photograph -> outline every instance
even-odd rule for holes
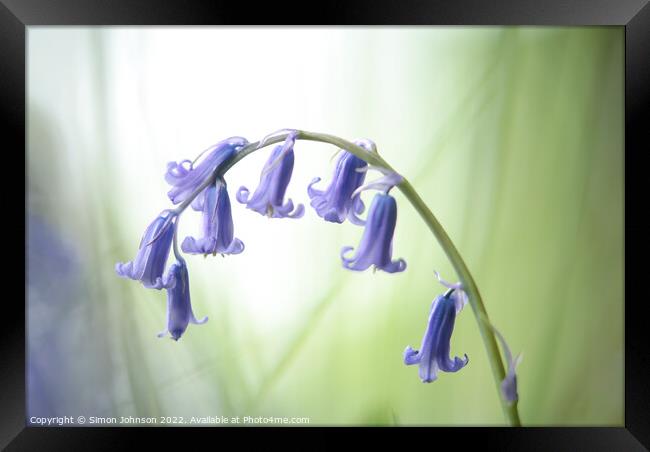
[[[311,427],[320,426],[519,427],[625,427],[625,26],[274,26],[72,26],[30,25],[25,32],[26,199],[25,204],[25,357],[26,425],[34,427]]]

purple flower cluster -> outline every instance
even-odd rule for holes
[[[188,160],[168,163],[165,179],[172,187],[168,195],[173,204],[183,203],[195,196],[191,201],[192,208],[203,213],[203,236],[197,239],[190,237],[185,238],[181,246],[186,253],[197,254],[237,254],[244,250],[244,244],[234,236],[230,203],[224,180],[218,178],[205,187],[206,182],[212,180],[219,168],[236,154],[237,150],[249,143],[242,137],[234,137],[223,141],[208,149],[202,161],[196,165]],[[178,218],[178,213],[174,211],[163,211],[147,228],[141,241],[138,253],[132,262],[116,264],[116,271],[118,275],[140,281],[146,288],[167,289],[167,329],[158,336],[163,337],[168,331],[172,339],[178,340],[185,331],[190,323],[200,324],[207,322],[207,317],[197,322],[192,310],[189,287],[189,275],[185,261],[177,252],[175,246]],[[166,263],[173,243],[176,260],[164,275]]]
[[[159,333],[159,338],[168,334],[176,341],[182,336],[190,323],[201,324],[207,322],[207,317],[197,321],[192,309],[187,265],[177,246],[178,218],[188,205],[202,215],[201,237],[187,236],[179,247],[187,254],[214,255],[235,255],[244,251],[244,243],[235,237],[231,205],[222,168],[233,161],[245,146],[250,151],[252,145],[243,137],[231,137],[207,149],[198,163],[187,160],[168,163],[164,179],[172,186],[167,195],[177,209],[162,211],[145,230],[137,253],[133,261],[115,264],[118,275],[140,281],[146,288],[167,289],[167,322],[165,331]],[[389,273],[403,272],[407,266],[405,260],[392,258],[393,238],[397,221],[397,202],[388,192],[403,181],[402,176],[386,168],[373,166],[355,154],[342,150],[339,155],[329,184],[323,190],[313,187],[322,179],[315,177],[307,188],[311,206],[319,217],[328,222],[342,224],[347,218],[352,224],[364,227],[358,247],[344,246],[340,254],[343,267],[353,271],[364,271],[371,267]],[[404,351],[403,360],[406,365],[418,365],[420,381],[427,383],[437,380],[438,372],[457,372],[468,364],[468,358],[450,357],[450,344],[456,318],[468,300],[461,284],[449,284],[438,276],[439,281],[449,290],[433,299],[425,333],[418,351],[408,346]],[[294,148],[299,131],[289,130],[282,144],[274,147],[261,172],[259,183],[253,193],[243,185],[236,191],[236,199],[248,209],[270,218],[301,218],[304,214],[304,206],[285,198],[292,175],[295,161]],[[503,398],[510,404],[518,399],[515,369],[520,361],[520,355],[514,358],[501,334],[486,320],[495,333],[506,358],[508,370],[501,386]],[[372,200],[365,220],[359,217],[366,209],[360,193],[370,189],[378,190]],[[371,140],[356,140],[355,144],[369,154],[377,152]],[[364,184],[368,170],[378,170],[384,177]],[[177,259],[165,274],[165,267],[171,249]],[[257,147],[264,145],[269,135]]]
[[[231,161],[241,149],[250,144],[244,137],[231,137],[209,148],[200,155],[201,161],[168,162],[165,180],[172,186],[167,195],[172,203],[180,206],[175,210],[166,210],[159,214],[146,229],[135,258],[131,262],[115,264],[117,275],[140,281],[146,288],[167,289],[167,327],[160,337],[168,333],[175,341],[181,337],[190,323],[203,324],[207,318],[197,321],[191,308],[188,268],[176,245],[178,218],[187,205],[202,214],[201,237],[186,236],[179,247],[187,254],[214,255],[238,254],[244,251],[244,243],[235,237],[231,205],[226,183],[220,169]],[[392,241],[396,224],[397,210],[395,199],[388,194],[390,189],[401,182],[401,176],[389,172],[378,181],[363,185],[369,167],[364,160],[347,151],[341,151],[329,186],[323,191],[312,188],[320,179],[315,177],[307,189],[314,211],[327,222],[342,223],[347,217],[353,224],[365,226],[359,247],[353,257],[345,256],[352,247],[345,247],[341,255],[343,266],[349,270],[362,271],[372,266],[390,273],[403,271],[406,267],[404,259],[392,260]],[[295,161],[294,148],[298,131],[289,131],[283,143],[274,148],[262,170],[259,183],[252,195],[244,185],[236,193],[236,200],[259,214],[273,218],[301,218],[304,214],[304,206],[284,198],[292,176]],[[374,197],[366,221],[358,217],[365,209],[359,193],[370,188],[384,191]],[[375,144],[368,140],[357,140],[356,144],[368,152],[376,152]],[[171,249],[177,259],[165,273],[165,269]]]

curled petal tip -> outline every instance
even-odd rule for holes
[[[234,254],[239,254],[244,251],[245,247],[244,243],[239,239],[238,238],[234,238],[229,247],[221,254],[231,254],[236,255]]]
[[[124,278],[129,278],[128,274],[130,273],[130,268],[132,264],[131,262],[125,263],[117,262],[119,263],[116,263],[114,268],[117,275]]]
[[[407,269],[407,264],[405,260],[403,258],[399,258],[398,260],[391,262],[387,268],[383,268],[385,272],[386,271],[390,273],[397,273],[402,272]]]
[[[193,313],[192,313],[190,318],[190,322],[197,325],[205,324],[208,320],[208,316],[204,316],[202,319],[198,320],[195,317]]]
[[[408,365],[412,365],[417,364],[420,362],[420,358],[421,358],[418,351],[413,349],[412,348],[411,346],[407,346],[403,353],[403,358],[404,364]]]
[[[249,191],[245,186],[241,186],[238,191],[237,190],[236,197],[237,201],[243,204],[246,204],[248,200],[249,195]]]
[[[340,253],[340,257],[345,261],[352,260],[347,258],[344,256],[349,253],[354,248],[351,246],[344,246],[343,248],[342,246]]]
[[[287,217],[297,219],[304,217],[305,209],[303,204],[298,204],[293,212],[293,213],[288,214]]]

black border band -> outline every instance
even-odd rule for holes
[[[432,1],[321,1],[303,10],[300,19],[288,18],[287,9],[276,3],[251,7],[248,3],[205,1],[184,2],[84,0],[49,1],[1,0],[0,9],[0,110],[5,156],[21,154],[16,150],[25,149],[25,49],[26,25],[184,25],[259,24],[274,21],[279,24],[408,25],[626,25],[625,154],[625,204],[635,207],[643,206],[641,184],[644,168],[640,160],[648,148],[647,127],[643,121],[650,104],[650,7],[645,0],[516,1],[495,3],[480,0]],[[642,213],[637,209],[625,209],[625,240],[636,245],[626,249],[626,301],[625,428],[571,428],[467,429],[476,441],[503,450],[642,450],[650,444],[650,386],[647,382],[650,368],[650,355],[645,347],[649,341],[642,311],[645,299],[638,296],[644,267],[632,264],[641,257],[640,238],[646,224],[639,219]],[[91,440],[93,450],[113,449],[132,442],[119,434],[143,432],[167,441],[173,436],[186,436],[181,432],[224,435],[227,429],[134,429],[98,428],[58,429],[25,428],[25,340],[24,305],[15,297],[5,296],[0,341],[2,364],[0,375],[0,447],[10,443],[9,450],[88,449]],[[25,233],[24,204],[23,215],[16,214],[3,223],[10,228],[4,240]],[[435,433],[425,434],[423,439],[435,437],[435,444],[442,445],[445,438],[455,441],[459,432],[452,429],[436,429]],[[5,245],[22,247],[16,239]],[[373,428],[373,436],[383,437],[377,430]],[[8,278],[17,286],[19,278]],[[276,432],[275,428],[265,428],[265,432]],[[6,256],[20,255],[7,250]],[[8,263],[15,272],[16,263]]]

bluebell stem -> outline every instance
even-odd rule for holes
[[[164,337],[168,332],[172,339],[176,341],[180,338],[187,328],[189,323],[200,324],[207,322],[207,316],[200,320],[196,319],[192,310],[189,285],[189,277],[186,265],[184,260],[180,259],[171,266],[165,278],[167,285],[167,316],[166,329],[158,334],[158,337]]]
[[[249,198],[249,190],[243,185],[238,191],[236,197],[240,203],[247,204],[247,208],[272,218],[301,218],[304,213],[304,207],[301,203],[294,209],[294,204],[290,198],[284,205],[284,197],[293,172],[294,162],[294,153],[293,148],[295,141],[295,133],[289,133],[283,145],[275,147],[264,167],[260,178],[260,182],[253,195]]]
[[[167,212],[165,221],[155,220],[147,230],[136,259],[132,262],[115,266],[119,275],[140,280],[148,287],[168,288],[168,330],[174,339],[180,338],[190,322],[199,323],[192,314],[187,269],[178,251],[176,242],[177,218],[190,204],[194,210],[203,211],[204,236],[198,240],[188,236],[183,243],[183,251],[203,254],[220,252],[237,253],[243,251],[243,243],[234,237],[230,204],[222,177],[225,172],[244,157],[269,144],[286,141],[274,162],[269,161],[261,178],[277,170],[267,183],[278,188],[273,198],[262,180],[251,200],[243,190],[241,196],[251,208],[258,211],[255,200],[257,192],[268,193],[265,213],[283,207],[282,202],[293,162],[293,153],[289,159],[287,144],[299,139],[328,143],[346,151],[339,158],[332,182],[325,192],[312,188],[318,180],[314,179],[308,189],[312,205],[320,216],[328,221],[340,223],[347,219],[356,224],[365,224],[358,216],[365,209],[358,193],[369,188],[384,190],[372,200],[359,248],[352,259],[344,256],[352,247],[343,248],[341,257],[345,268],[361,271],[373,266],[388,272],[402,271],[407,267],[403,259],[392,261],[392,243],[396,220],[396,201],[387,193],[396,184],[415,209],[441,245],[463,284],[450,285],[442,281],[451,290],[433,300],[428,325],[420,352],[407,347],[403,360],[408,365],[419,364],[421,380],[428,382],[436,379],[438,370],[454,372],[467,365],[468,359],[449,359],[449,344],[456,316],[468,298],[477,317],[486,316],[485,306],[472,275],[446,232],[411,184],[393,171],[388,163],[377,154],[374,144],[368,140],[353,143],[332,135],[287,129],[281,129],[252,144],[240,136],[227,139],[208,149],[209,153],[197,166],[188,160],[169,163],[165,179],[173,186],[168,194],[173,203],[179,205],[175,210]],[[478,322],[495,379],[501,385],[504,412],[512,425],[521,425],[517,409],[517,385],[515,371],[520,355],[513,360],[505,342],[498,332],[491,334],[486,323]],[[173,248],[177,261],[163,279],[162,275],[169,250],[169,235],[173,235]],[[368,169],[375,169],[385,174],[383,178],[362,186]],[[504,372],[496,337],[501,341],[509,371]]]
[[[138,252],[134,260],[126,263],[116,263],[115,268],[116,272],[119,276],[141,281],[144,286],[148,288],[161,289],[166,286],[163,280],[163,275],[166,263],[169,253],[176,225],[174,221],[176,215],[169,211],[165,210],[148,226],[141,240]]]
[[[174,162],[169,162],[167,166],[167,171],[165,175],[165,180],[174,187],[167,194],[174,205],[186,200],[207,178],[211,176],[218,167],[233,156],[237,150],[248,143],[247,139],[240,137],[232,137],[218,143],[212,147],[208,149],[208,155],[196,166],[188,160],[184,160],[178,163]],[[203,193],[195,199],[192,206],[195,210],[201,210],[201,206]]]
[[[365,161],[351,153],[343,150],[338,158],[330,184],[324,191],[313,188],[313,185],[320,181],[320,177],[315,177],[308,186],[308,194],[311,200],[311,205],[320,217],[329,222],[343,223],[347,217],[353,224],[364,225],[364,221],[357,216],[364,212],[365,207],[359,194],[352,195],[363,183],[365,178],[365,172],[358,171],[367,166]],[[369,140],[358,140],[354,143],[367,150],[375,151],[374,143]]]
[[[202,204],[203,216],[203,237],[196,239],[192,237],[186,237],[182,243],[181,248],[184,252],[194,254],[240,254],[244,249],[244,244],[238,239],[234,237],[234,229],[230,202],[225,182],[219,178],[215,183],[206,188]]]
[[[429,383],[436,380],[438,371],[451,372],[456,372],[468,364],[467,354],[463,359],[456,357],[452,360],[449,356],[450,350],[450,341],[454,326],[456,316],[460,312],[467,301],[466,293],[460,288],[460,284],[452,285],[440,280],[449,290],[443,295],[439,295],[433,300],[430,310],[428,325],[419,351],[414,350],[409,346],[404,350],[403,359],[406,365],[419,365],[419,376],[422,382]]]

